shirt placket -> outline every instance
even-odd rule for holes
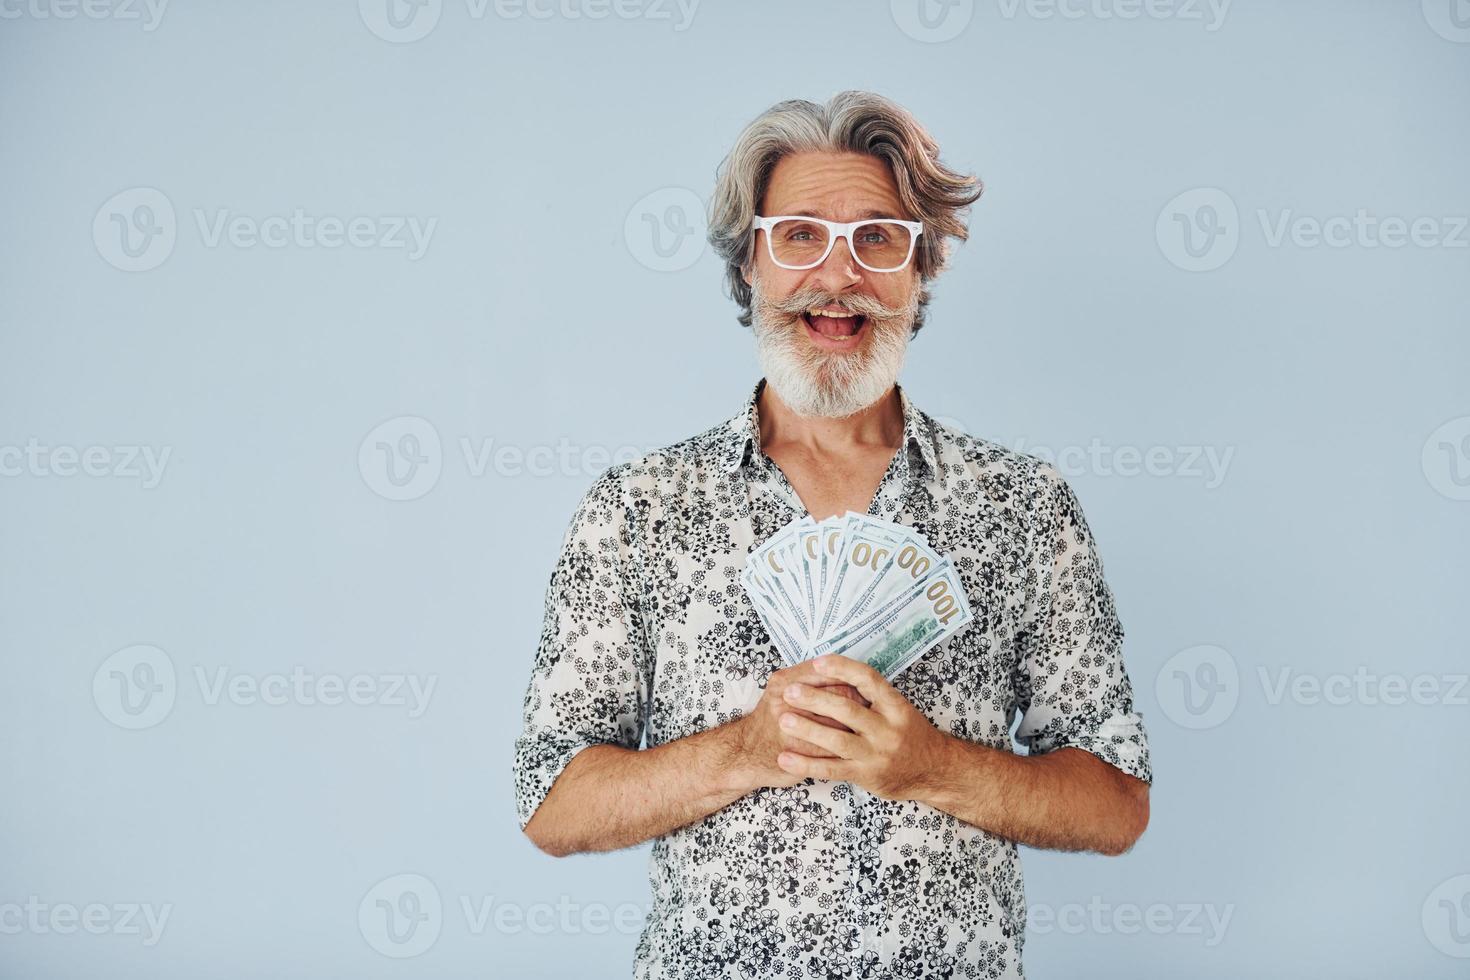
[[[855,908],[860,909],[860,951],[877,953],[881,961],[886,956],[882,932],[887,919],[887,906],[882,897],[881,888],[885,869],[881,854],[884,826],[888,819],[886,801],[853,784],[851,804],[855,812],[857,850],[852,856],[853,881]],[[906,441],[876,492],[869,514],[896,523],[916,476]],[[871,880],[862,879],[862,867],[871,866],[873,871]]]
[[[884,956],[883,927],[888,916],[881,892],[884,869],[881,855],[883,823],[888,819],[885,802],[859,786],[848,783],[849,792],[843,795],[840,839],[848,870],[844,891],[845,906],[850,910],[858,930],[858,957],[869,952]],[[870,506],[869,515],[896,522],[915,477],[906,441],[882,479]],[[747,481],[747,493],[768,493],[797,516],[808,513],[798,495],[774,462],[761,453],[753,452],[752,462],[758,467],[759,479]],[[864,877],[864,867],[872,868],[870,877]]]
[[[793,487],[773,460],[761,453],[758,457],[757,465],[761,467],[761,478],[758,482],[761,489],[768,493],[791,512],[794,519],[807,514],[807,510]]]

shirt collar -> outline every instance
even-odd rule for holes
[[[759,395],[767,380],[762,377],[755,385],[742,410],[726,423],[721,434],[720,449],[722,468],[725,472],[734,472],[749,459],[752,452],[759,444],[759,430],[757,406]],[[932,422],[929,417],[915,406],[902,385],[895,385],[899,392],[904,421],[904,445],[916,449],[932,474],[938,470]]]

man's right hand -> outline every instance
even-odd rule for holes
[[[831,753],[805,740],[787,734],[780,726],[780,717],[786,713],[793,713],[845,731],[851,730],[834,720],[795,707],[785,699],[785,691],[793,682],[822,687],[866,705],[866,701],[856,689],[849,684],[837,682],[817,672],[809,661],[770,673],[759,703],[749,713],[731,725],[736,736],[734,765],[749,775],[749,781],[757,786],[791,786],[803,781],[803,777],[794,776],[779,767],[775,761],[781,751],[787,750],[814,757],[831,758]]]

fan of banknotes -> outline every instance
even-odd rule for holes
[[[948,558],[938,555],[915,529],[852,511],[817,522],[808,515],[787,525],[750,553],[741,579],[754,607],[784,659],[793,664],[830,653],[839,653],[868,664],[889,679],[971,621],[972,613],[958,575]]]

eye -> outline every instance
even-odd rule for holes
[[[793,242],[802,242],[821,241],[822,237],[818,229],[808,222],[786,221],[778,224],[778,233],[783,240]]]

